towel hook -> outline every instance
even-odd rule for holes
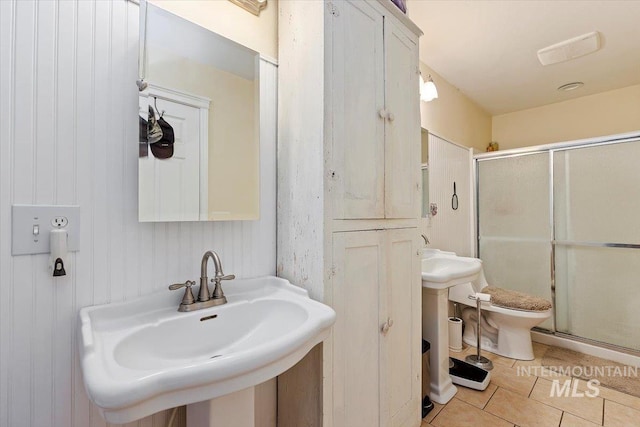
[[[157,98],[158,97],[154,96],[154,106],[155,110],[159,116],[159,118],[162,118],[165,112],[164,110],[160,113],[157,107]]]
[[[459,205],[458,198],[456,190],[456,183],[454,180],[453,187],[452,205],[452,209],[454,210],[457,210]]]

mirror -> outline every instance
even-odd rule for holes
[[[429,218],[430,214],[429,205],[429,188],[428,165],[424,163],[421,167],[422,183],[422,215],[421,213],[422,218]]]
[[[141,137],[139,153],[139,220],[143,222],[234,220],[253,220],[259,218],[259,54],[245,47],[147,2],[141,2],[141,66],[140,75],[147,87],[140,92],[139,107],[141,134],[146,130],[146,139]]]
[[[429,186],[428,163],[428,131],[422,127],[421,132],[421,168],[422,190],[422,205],[421,214],[422,218],[430,218],[429,199]]]

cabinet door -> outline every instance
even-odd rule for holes
[[[333,258],[335,273],[333,280],[333,306],[337,315],[333,330],[333,426],[338,427],[376,427],[380,425],[379,410],[380,370],[379,347],[380,333],[379,312],[380,282],[384,280],[383,231],[362,231],[333,233]]]
[[[385,129],[385,217],[390,218],[418,218],[419,196],[420,146],[419,79],[417,39],[409,37],[391,17],[385,17],[385,98],[388,117]]]
[[[344,2],[333,3],[334,12],[330,17],[330,49],[327,84],[328,100],[327,113],[330,118],[331,157],[332,161],[330,168],[333,197],[333,219],[384,218],[384,119],[380,113],[384,108],[384,85],[383,16],[367,2]]]
[[[420,372],[421,368],[421,289],[420,266],[418,254],[417,232],[416,228],[385,231],[384,245],[386,261],[385,277],[383,281],[380,310],[385,316],[385,321],[390,326],[387,332],[381,335],[381,417],[383,426],[416,426],[420,424],[421,392]]]

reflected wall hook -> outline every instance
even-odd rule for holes
[[[155,110],[160,118],[162,118],[165,112],[164,109],[161,114],[157,107],[157,97],[154,96],[154,106]]]
[[[458,198],[456,190],[456,183],[454,180],[453,187],[452,205],[452,209],[455,210],[457,210],[459,205],[458,200]]]

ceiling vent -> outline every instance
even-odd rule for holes
[[[595,31],[540,49],[537,53],[539,61],[543,65],[548,65],[566,61],[597,51],[600,47],[600,38],[599,33]]]

